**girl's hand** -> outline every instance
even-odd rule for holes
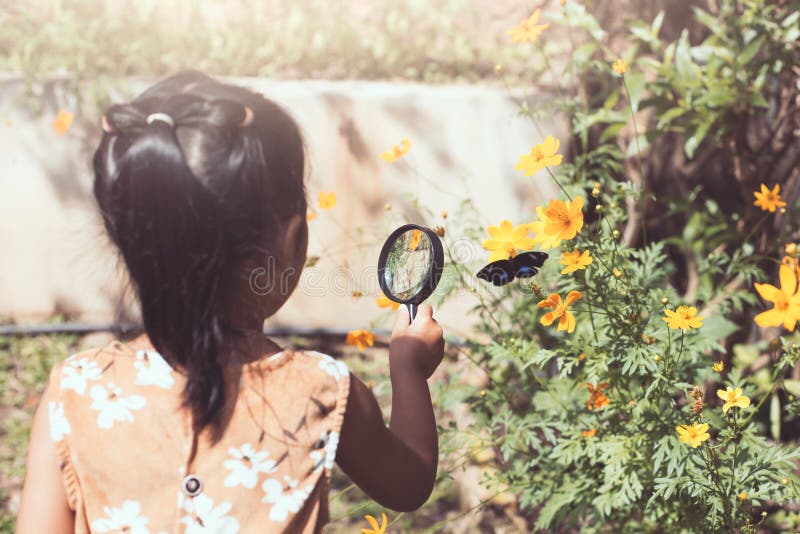
[[[442,360],[444,349],[444,342],[442,329],[433,317],[432,307],[426,304],[420,304],[414,321],[410,322],[408,309],[404,306],[400,306],[392,334],[390,346],[390,374],[409,371],[420,374],[426,379],[431,376]]]

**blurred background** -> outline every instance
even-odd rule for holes
[[[52,363],[73,352],[137,331],[138,313],[118,261],[102,230],[92,194],[91,156],[100,136],[100,117],[109,104],[129,99],[161,77],[189,67],[253,88],[283,105],[300,123],[308,148],[307,190],[312,213],[310,261],[297,292],[266,328],[281,329],[280,342],[321,349],[344,359],[372,388],[384,408],[391,398],[384,333],[393,315],[375,304],[378,291],[375,266],[380,245],[392,229],[408,221],[450,230],[466,212],[481,229],[507,218],[515,224],[530,222],[533,210],[558,191],[544,171],[528,179],[513,167],[520,156],[550,133],[561,140],[565,159],[616,138],[621,148],[584,167],[603,168],[623,183],[646,184],[653,195],[628,209],[630,220],[622,238],[635,247],[644,220],[654,239],[675,235],[667,252],[675,263],[674,285],[685,296],[704,292],[707,284],[696,268],[717,239],[730,239],[753,214],[752,193],[761,181],[784,184],[785,197],[796,198],[799,191],[798,18],[783,26],[758,20],[758,29],[781,35],[749,47],[742,17],[719,15],[725,6],[744,4],[751,18],[760,13],[759,2],[723,0],[491,0],[266,0],[262,1],[206,0],[0,0],[0,403],[0,533],[12,533],[22,480],[30,420]],[[390,532],[527,532],[538,511],[522,513],[516,496],[492,487],[496,454],[476,438],[443,447],[439,483],[429,503],[414,514],[390,514]],[[436,375],[432,387],[441,426],[470,422],[462,388],[480,388],[486,378],[454,355],[472,325],[465,299],[441,294],[434,297],[453,355]],[[364,513],[380,516],[381,510],[337,472],[331,503],[333,532],[353,532],[365,527]],[[537,43],[513,44],[506,32],[526,20],[536,8],[549,28]],[[615,59],[641,57],[638,66],[652,74],[629,73],[624,98],[608,66]],[[480,233],[451,243],[461,263],[485,261]],[[376,346],[363,352],[344,346],[342,333],[354,327],[378,331]],[[406,138],[412,143],[409,153],[393,164],[379,157]],[[318,209],[317,195],[333,191],[338,199],[333,209]],[[787,223],[779,216],[759,229],[765,237]],[[640,122],[639,137],[627,114],[627,97]],[[766,4],[780,10],[796,9],[796,2],[777,0]],[[715,57],[735,67],[709,68]],[[753,327],[748,316],[741,338]]]

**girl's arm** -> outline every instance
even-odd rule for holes
[[[393,391],[391,423],[388,429],[385,425],[379,406],[371,391],[357,377],[351,376],[348,403],[344,418],[336,461],[353,481],[372,498],[382,505],[397,511],[410,511],[419,508],[428,498],[434,486],[438,461],[438,439],[434,414],[427,381],[442,359],[444,346],[441,328],[432,317],[432,307],[421,305],[413,323],[409,324],[408,310],[401,308],[392,334],[390,349],[390,371]]]
[[[48,406],[50,399],[49,391],[45,390],[34,417],[30,438],[25,480],[21,497],[21,502],[16,524],[16,534],[38,534],[42,533],[63,534],[74,534],[74,513],[70,510],[62,477],[55,445],[50,436]]]

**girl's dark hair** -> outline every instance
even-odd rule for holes
[[[217,429],[225,395],[219,347],[227,331],[225,318],[229,287],[236,267],[269,248],[269,235],[274,235],[289,215],[306,213],[304,183],[304,147],[299,128],[290,116],[275,103],[247,89],[222,83],[194,70],[174,75],[152,86],[130,103],[112,105],[105,115],[108,127],[94,156],[94,190],[108,234],[119,249],[139,299],[144,326],[150,340],[171,365],[181,367],[188,376],[182,403],[191,409],[194,429],[198,432],[209,425]],[[162,120],[147,121],[148,115],[161,112],[172,118],[174,126]],[[253,112],[252,123],[242,127],[248,108]]]

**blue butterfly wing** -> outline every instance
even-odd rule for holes
[[[510,260],[500,260],[491,263],[482,268],[477,274],[476,276],[481,279],[491,283],[496,286],[506,285],[514,279],[515,275],[513,265]]]
[[[510,260],[513,267],[515,276],[519,278],[526,278],[535,276],[544,263],[545,260],[549,257],[547,253],[536,251],[531,251],[529,252],[520,253]]]

